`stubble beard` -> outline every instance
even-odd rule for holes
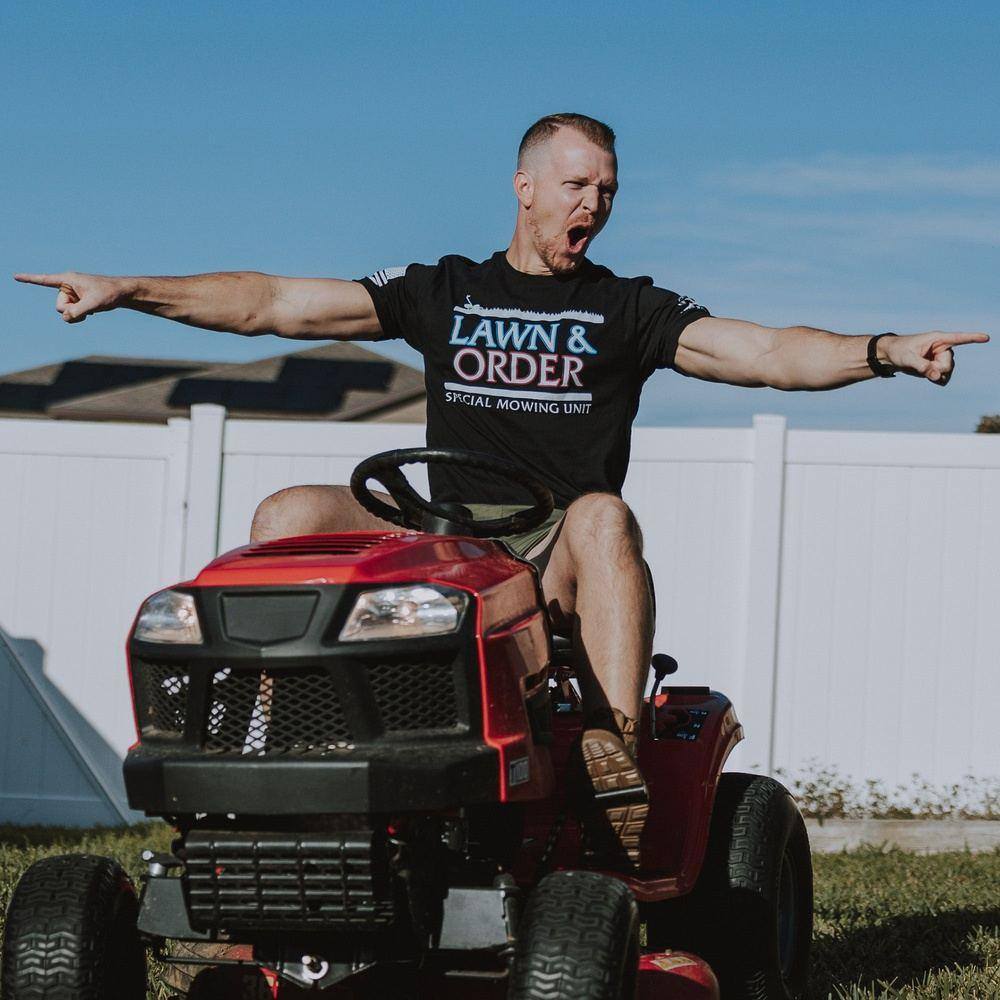
[[[569,275],[578,270],[584,260],[583,255],[577,260],[560,256],[561,244],[563,238],[562,234],[553,238],[545,238],[540,227],[529,210],[527,221],[532,234],[532,240],[535,251],[542,262],[554,275],[564,276]]]

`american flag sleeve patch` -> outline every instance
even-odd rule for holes
[[[406,270],[406,266],[399,266],[380,269],[367,276],[377,287],[383,287],[390,281],[394,279],[403,277]]]

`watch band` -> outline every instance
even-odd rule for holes
[[[877,356],[877,344],[880,338],[889,336],[892,337],[898,336],[894,333],[890,332],[885,332],[871,337],[868,343],[867,350],[867,363],[874,374],[879,377],[886,378],[890,378],[895,376],[896,370],[892,365],[886,364],[880,361]]]

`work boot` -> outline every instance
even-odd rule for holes
[[[581,753],[584,767],[592,789],[592,800],[584,815],[584,826],[589,848],[598,856],[609,856],[636,866],[640,858],[640,839],[648,813],[648,795],[646,785],[637,764],[639,721],[626,716],[617,709],[602,709],[587,718],[581,740]]]

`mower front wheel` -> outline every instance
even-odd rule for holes
[[[120,865],[110,858],[87,855],[64,855],[39,860],[28,869],[17,884],[9,906],[3,944],[2,1000],[146,1000],[146,957],[136,927],[138,907],[133,885]]]
[[[635,994],[638,963],[638,914],[632,891],[619,880],[593,872],[559,871],[545,877],[531,893],[519,927],[507,1000],[630,1000]]]

